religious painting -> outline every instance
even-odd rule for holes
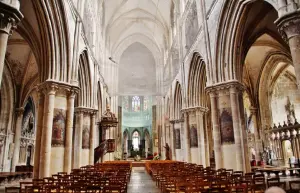
[[[52,134],[52,146],[57,147],[62,146],[62,148],[65,144],[65,136],[66,118],[66,110],[62,109],[59,109],[55,108],[54,111],[53,121]]]
[[[221,113],[220,120],[221,139],[222,144],[234,144],[235,141],[234,136],[233,123],[232,119],[231,110],[230,108],[226,109],[223,109]]]
[[[198,141],[197,130],[197,126],[195,124],[191,124],[193,125],[190,125],[190,146],[193,147],[198,147]]]
[[[181,144],[180,133],[180,129],[175,129],[175,149],[181,149]]]
[[[89,138],[90,132],[89,125],[85,125],[83,126],[82,141],[82,149],[89,149],[90,145],[89,142]]]

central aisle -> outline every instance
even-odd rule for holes
[[[160,193],[160,190],[156,187],[155,183],[147,173],[144,167],[133,167],[132,170],[130,183],[128,185],[128,193]]]

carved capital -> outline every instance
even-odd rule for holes
[[[17,116],[19,117],[19,116],[23,115],[24,111],[24,109],[22,106],[21,108],[17,108],[15,111]]]
[[[300,11],[297,10],[297,11],[290,13],[286,14],[275,21],[276,26],[277,25],[279,32],[284,40],[287,42],[288,42],[288,40],[296,36],[300,35]]]
[[[172,120],[168,121],[172,124],[184,122],[184,119],[174,119]]]
[[[216,97],[217,94],[221,91],[226,90],[230,90],[230,92],[243,92],[245,89],[243,84],[238,81],[232,80],[234,81],[229,81],[216,84],[212,85],[208,87],[206,87],[206,92],[208,92],[209,93],[211,97]]]
[[[76,107],[75,109],[75,113],[78,114],[84,114],[95,115],[97,113],[97,109],[82,107]]]
[[[12,34],[12,30],[16,28],[17,24],[20,22],[23,17],[23,16],[20,11],[13,7],[7,4],[0,2],[0,33],[5,33],[10,35]]]

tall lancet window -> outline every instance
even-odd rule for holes
[[[140,101],[140,97],[138,96],[134,96],[132,99],[132,111],[135,112],[139,112],[140,110],[140,106],[141,102]]]
[[[139,137],[140,137],[138,132],[136,130],[133,134],[132,138],[133,142],[132,140],[134,150],[139,150],[139,141],[140,141]]]

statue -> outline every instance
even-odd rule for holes
[[[171,155],[170,157],[171,153],[171,150],[167,142],[165,147],[164,145],[164,147],[166,150],[165,154],[166,160],[171,160]]]
[[[290,125],[295,122],[295,114],[294,105],[290,102],[290,98],[288,96],[287,98],[287,104],[285,106],[285,110],[287,115],[287,119],[288,125]]]

